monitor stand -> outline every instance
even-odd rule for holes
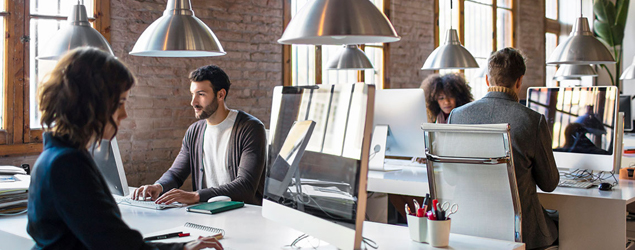
[[[390,129],[388,125],[376,125],[373,132],[372,137],[369,156],[369,170],[384,171],[390,171],[399,170],[403,168],[401,166],[395,167],[387,167],[385,163],[387,144],[388,137],[390,133]]]

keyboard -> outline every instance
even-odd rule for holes
[[[157,204],[153,201],[146,201],[134,200],[129,197],[114,196],[115,200],[116,200],[117,204],[121,204],[133,206],[146,208],[160,210],[167,208],[179,207],[183,207],[187,205],[180,203],[173,203],[168,205],[164,204]]]
[[[566,179],[564,180],[560,180],[559,184],[557,185],[560,187],[565,187],[584,188],[590,188],[595,184],[592,182],[585,181],[581,181]]]

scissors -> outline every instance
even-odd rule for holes
[[[455,214],[458,210],[458,204],[454,203],[455,204],[450,205],[450,203],[446,201],[447,202],[445,202],[441,204],[437,204],[437,209],[441,210],[441,211],[445,212],[445,217],[448,218],[451,214]]]

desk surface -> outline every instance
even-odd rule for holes
[[[394,171],[378,171],[370,170],[368,176],[368,191],[396,194],[400,194],[416,196],[425,196],[429,191],[426,168],[420,167],[404,167],[403,169]],[[552,192],[544,192],[537,188],[538,193],[569,196],[581,196],[589,198],[600,198],[626,201],[628,203],[635,201],[635,181],[619,179],[619,185],[615,187],[610,191],[601,191],[596,187],[586,189],[566,187],[558,187]]]
[[[214,215],[201,214],[188,212],[183,208],[178,208],[162,210],[154,210],[121,205],[122,217],[128,225],[145,235],[155,232],[180,226],[186,222],[190,222],[207,225],[224,229],[226,233],[225,238],[220,241],[226,249],[279,249],[283,246],[289,244],[302,233],[269,220],[261,216],[261,207],[255,206],[250,206]],[[363,235],[373,240],[379,245],[379,249],[434,249],[430,245],[416,242],[410,240],[407,227],[370,222],[365,222]],[[0,218],[0,242],[12,242],[8,245],[1,244],[0,249],[29,249],[33,244],[26,232],[26,215]],[[524,249],[524,244],[455,234],[450,235],[450,247],[454,249]]]

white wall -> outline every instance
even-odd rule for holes
[[[628,17],[625,29],[625,34],[624,41],[623,50],[622,73],[630,65],[633,63],[633,58],[635,55],[635,1],[631,1],[629,5]],[[623,93],[626,94],[635,95],[635,80],[623,80]]]

